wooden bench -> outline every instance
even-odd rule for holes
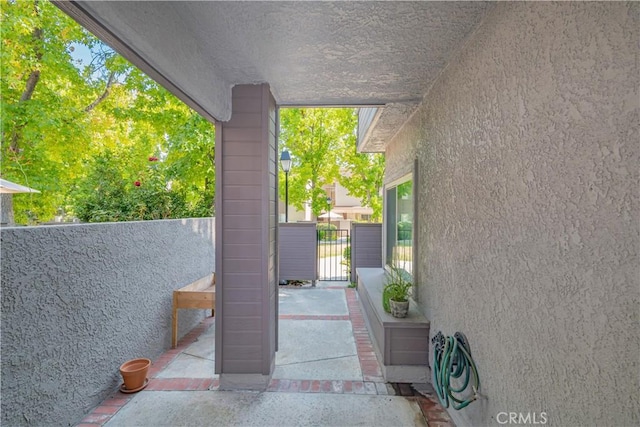
[[[212,273],[207,276],[200,279],[173,292],[172,342],[172,348],[177,347],[178,333],[178,309],[211,309],[211,316],[214,316],[215,306],[215,273]]]

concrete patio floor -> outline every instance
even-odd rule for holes
[[[362,315],[355,290],[348,288],[348,282],[318,282],[316,287],[279,287],[279,350],[276,355],[276,368],[266,392],[218,391],[218,376],[214,374],[214,318],[208,318],[179,342],[178,348],[169,350],[154,362],[149,374],[150,380],[146,389],[135,394],[115,393],[84,418],[79,426],[199,426],[210,425],[233,426],[343,426],[353,425],[380,426],[451,426],[449,417],[431,395],[400,397],[391,385],[384,382]]]

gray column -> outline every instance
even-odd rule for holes
[[[267,84],[234,86],[232,96],[232,116],[230,121],[216,124],[216,322],[215,370],[220,376],[220,389],[266,389],[275,364],[277,308],[276,236],[277,218],[277,179],[276,104]]]

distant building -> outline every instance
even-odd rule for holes
[[[317,217],[313,216],[309,205],[305,205],[305,210],[298,210],[294,207],[290,205],[288,214],[289,218],[289,222],[309,221],[326,222],[330,218],[330,222],[335,225],[340,229],[349,229],[352,221],[356,221],[367,222],[371,220],[371,216],[373,212],[372,208],[361,206],[360,200],[348,194],[348,190],[337,182],[322,188],[331,199],[331,209],[327,210]],[[285,222],[285,207],[284,200],[280,198],[279,209],[279,218],[280,222]]]

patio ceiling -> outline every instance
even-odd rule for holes
[[[491,5],[486,2],[223,2],[56,1],[57,5],[200,113],[212,120],[229,121],[231,113],[231,88],[237,84],[269,83],[277,103],[282,106],[321,106],[325,105],[386,106],[375,124],[384,135],[394,134],[406,115],[416,107],[451,56],[478,24]]]

